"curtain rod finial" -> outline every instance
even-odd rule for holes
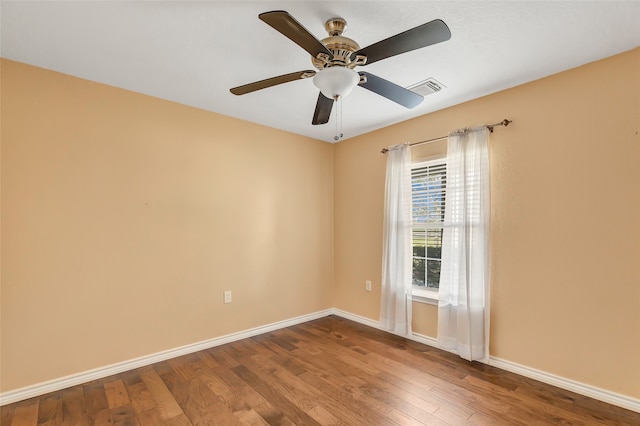
[[[489,125],[486,126],[490,133],[493,133],[495,125],[496,126],[507,126],[513,121],[511,120],[505,119],[501,121],[501,122]]]

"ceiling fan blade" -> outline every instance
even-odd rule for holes
[[[311,70],[304,71],[300,71],[279,76],[266,79],[240,86],[230,89],[231,93],[237,95],[241,95],[262,89],[289,82],[314,76],[316,72]]]
[[[369,73],[363,72],[359,72],[359,75],[366,77],[366,82],[360,84],[362,87],[380,95],[405,107],[410,109],[415,107],[421,103],[424,98],[420,95],[389,81]]]
[[[328,55],[329,59],[333,58],[333,54],[313,35],[294,18],[290,14],[285,11],[273,11],[260,14],[259,18],[301,47],[309,53],[315,58],[321,53]]]
[[[329,120],[334,101],[335,100],[325,97],[321,92],[319,94],[312,122],[313,125],[326,124]]]
[[[351,57],[354,61],[357,55],[362,55],[367,57],[366,65],[370,64],[383,59],[435,44],[451,39],[451,33],[447,25],[441,20],[437,19],[378,42],[354,52]]]

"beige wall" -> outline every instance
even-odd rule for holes
[[[382,210],[385,157],[378,151],[388,145],[437,137],[457,128],[510,118],[514,122],[507,128],[498,128],[491,137],[492,257],[491,355],[640,399],[640,48],[623,54],[339,143],[335,148],[335,249],[334,301],[337,308],[377,320],[379,315]],[[435,307],[414,303],[414,331],[435,336]],[[375,291],[364,292],[364,279],[372,279]]]
[[[640,399],[640,48],[621,55],[332,145],[122,90],[7,61],[2,61],[2,192],[1,392],[334,306],[376,320],[379,314],[382,210],[385,158],[378,150],[392,144],[441,136],[456,128],[510,118],[513,124],[492,134],[492,355]],[[435,306],[414,303],[414,330],[434,337],[437,317]],[[446,147],[439,143],[414,151],[416,157],[442,153]],[[234,290],[234,303],[222,305],[222,291]],[[366,279],[373,280],[373,292],[365,292]]]
[[[2,60],[2,342],[1,391],[6,391],[293,317],[331,307],[333,187],[333,145],[25,65]],[[222,304],[223,290],[233,290],[233,303]]]

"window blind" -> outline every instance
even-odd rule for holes
[[[433,224],[441,227],[444,221],[444,217],[446,194],[446,163],[440,161],[436,163],[425,163],[412,169],[411,177],[412,181],[412,216],[414,225],[423,225]]]

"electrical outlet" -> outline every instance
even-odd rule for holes
[[[225,291],[224,294],[224,302],[225,304],[233,302],[232,301],[232,292],[230,291]]]
[[[372,284],[370,280],[366,280],[365,283],[365,287],[366,291],[371,291],[372,289]]]

